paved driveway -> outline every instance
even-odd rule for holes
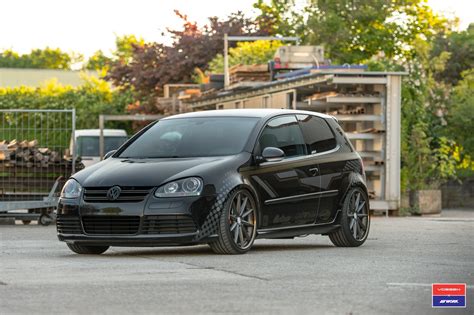
[[[371,232],[365,245],[359,248],[337,248],[332,246],[327,237],[313,236],[291,240],[259,240],[249,254],[238,256],[216,256],[205,246],[173,248],[112,248],[102,256],[82,256],[74,254],[55,238],[55,227],[27,226],[0,226],[1,239],[0,252],[0,313],[46,313],[113,314],[136,313],[201,313],[360,314],[424,314],[441,312],[431,309],[431,282],[457,282],[468,283],[468,309],[456,310],[456,313],[474,313],[474,211],[451,211],[445,211],[441,217],[373,218]]]

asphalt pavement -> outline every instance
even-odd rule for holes
[[[112,248],[100,256],[82,256],[70,252],[66,245],[57,240],[55,228],[35,225],[0,226],[0,314],[210,314],[254,313],[263,314],[435,314],[441,313],[474,314],[474,211],[445,210],[442,216],[426,217],[399,217],[395,218],[373,217],[369,240],[360,248],[335,248],[325,236],[311,236],[289,240],[257,240],[252,251],[245,255],[227,256],[213,254],[207,246],[154,248]],[[458,282],[468,284],[466,309],[445,310],[431,309],[431,283]]]

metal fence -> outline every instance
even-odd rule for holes
[[[12,109],[10,110],[0,110],[0,211],[40,208],[54,206],[58,192],[60,188],[57,179],[61,177],[67,178],[76,170],[75,144],[74,142],[70,151],[70,140],[74,141],[75,121],[75,110],[30,110]]]

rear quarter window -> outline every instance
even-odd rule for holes
[[[302,115],[298,114],[297,117],[302,130],[306,145],[309,153],[312,154],[320,153],[329,151],[337,147],[337,141],[334,134],[332,130],[328,124],[325,119],[316,116],[310,115]]]

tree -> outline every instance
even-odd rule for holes
[[[462,79],[454,89],[449,110],[447,117],[448,125],[448,133],[455,139],[457,143],[461,145],[467,155],[474,157],[474,96],[474,67],[462,73]]]
[[[21,55],[11,50],[6,50],[0,53],[0,67],[17,68],[54,69],[70,69],[73,64],[81,60],[83,56],[76,54],[69,54],[62,51],[58,48],[54,49],[47,47],[44,49],[34,49],[28,54]]]
[[[169,46],[159,43],[147,43],[142,46],[133,45],[133,54],[131,59],[128,63],[123,60],[119,60],[113,63],[107,77],[114,85],[126,89],[132,88],[141,102],[137,109],[138,111],[157,112],[156,101],[156,96],[162,92],[163,85],[169,83],[180,83],[193,82],[194,68],[207,69],[209,61],[213,59],[217,54],[223,50],[223,37],[225,32],[231,35],[261,35],[266,34],[259,30],[258,26],[253,20],[245,18],[241,12],[230,15],[227,19],[222,21],[215,17],[209,18],[209,24],[201,28],[194,22],[189,21],[186,16],[176,11],[176,14],[183,20],[183,28],[179,30],[168,30],[173,39],[173,44]]]
[[[120,60],[123,62],[127,63],[131,61],[134,53],[134,48],[139,47],[144,47],[145,43],[144,39],[140,37],[138,38],[134,35],[125,35],[121,36],[117,36],[115,41],[116,45],[116,49],[113,53],[114,59]]]
[[[261,13],[258,20],[270,23],[272,29],[284,35],[296,35],[303,39],[303,43],[311,45],[324,45],[326,49],[326,55],[336,63],[357,63],[365,61],[381,51],[389,58],[402,57],[409,55],[415,41],[420,38],[429,39],[438,32],[446,28],[446,20],[434,13],[424,0],[396,0],[392,1],[380,0],[309,0],[307,5],[301,11],[288,9],[294,1],[284,0],[280,1],[274,0],[272,10],[269,10],[263,1],[258,1],[255,6]],[[270,13],[270,22],[264,17]],[[293,13],[288,17],[288,11]]]
[[[100,50],[98,50],[89,58],[85,65],[85,68],[89,70],[107,71],[112,61],[112,59],[108,57]]]
[[[436,79],[454,85],[460,80],[462,79],[462,73],[470,69],[474,68],[474,22],[465,31],[457,32],[452,32],[448,34],[444,32],[437,34],[437,35],[434,41],[434,46],[431,54],[433,58],[445,52],[451,53],[446,65],[445,70],[437,75]]]
[[[229,49],[229,66],[232,66],[240,64],[245,64],[249,65],[254,64],[265,64],[272,59],[278,47],[284,45],[279,41],[256,41],[254,42],[238,42],[237,47]],[[217,54],[209,63],[209,71],[212,73],[224,73],[224,58],[222,54]]]

